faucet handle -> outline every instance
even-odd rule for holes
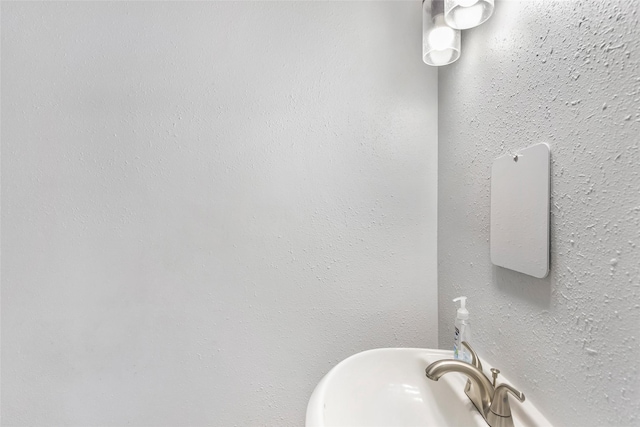
[[[494,394],[490,408],[491,412],[501,417],[511,417],[511,412],[508,397],[508,393],[512,394],[521,402],[525,402],[525,395],[521,392],[507,384],[502,384],[495,388]]]
[[[495,388],[498,375],[499,377],[500,371],[500,370],[495,368],[491,368],[490,371],[491,371],[493,380],[492,384]]]
[[[468,350],[471,355],[472,361],[471,359],[471,364],[477,368],[481,371],[483,370],[481,362],[475,351],[467,341],[462,341],[461,344]]]

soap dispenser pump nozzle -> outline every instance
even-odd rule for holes
[[[468,319],[469,317],[469,313],[467,309],[466,308],[466,301],[467,297],[465,296],[461,296],[454,299],[453,298],[453,302],[457,302],[459,301],[461,302],[461,306],[457,309],[457,317],[460,319]]]

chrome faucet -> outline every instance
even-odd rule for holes
[[[480,360],[475,352],[467,342],[462,342],[471,355],[471,364],[459,360],[447,359],[437,361],[429,365],[425,370],[427,378],[436,381],[443,375],[449,372],[458,372],[467,376],[468,380],[464,391],[490,427],[514,427],[507,393],[513,394],[522,403],[525,399],[524,394],[507,384],[502,384],[495,387],[496,378],[499,372],[497,369],[492,369],[493,377],[493,384],[484,374]]]

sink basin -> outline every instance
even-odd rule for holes
[[[472,426],[487,427],[486,423],[464,392],[466,376],[454,372],[448,373],[435,382],[425,378],[425,368],[432,362],[453,357],[452,352],[444,350],[409,348],[384,348],[362,352],[345,359],[332,369],[317,385],[308,403],[306,418],[306,427],[353,426]],[[513,402],[511,406],[515,426],[543,426],[550,425],[529,401],[523,403]],[[499,382],[509,382],[502,377]],[[485,374],[491,367],[486,365]]]

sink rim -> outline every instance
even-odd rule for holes
[[[385,347],[366,350],[352,355],[346,358],[341,361],[327,372],[316,386],[308,402],[305,423],[306,427],[317,426],[323,426],[328,427],[324,422],[325,417],[322,406],[322,402],[332,379],[340,374],[345,365],[351,364],[358,359],[369,357],[377,353],[406,353],[413,356],[432,358],[434,361],[442,359],[453,359],[453,351],[449,350],[411,347]],[[466,381],[466,377],[458,373],[451,373],[440,378],[439,383],[447,383],[453,393],[462,403],[461,409],[466,407],[470,415],[478,425],[486,426],[486,423],[483,418],[475,409],[473,405],[464,392],[464,388]],[[424,381],[429,381],[424,374]],[[423,367],[426,368],[427,364]]]
[[[317,384],[308,400],[305,422],[306,427],[317,426],[325,426],[324,421],[323,401],[332,379],[341,374],[342,369],[345,365],[350,364],[360,358],[370,357],[378,353],[403,353],[426,356],[435,360],[448,359],[453,359],[453,352],[449,350],[409,347],[388,347],[371,349],[356,353],[342,360],[328,371]],[[551,426],[548,421],[532,403],[528,398],[523,403],[515,402],[511,405],[515,426]],[[448,383],[455,395],[462,404],[461,409],[466,408],[470,411],[470,415],[482,425],[487,426],[486,422],[470,401],[464,392],[466,377],[461,374],[453,372],[440,378],[439,382]],[[491,379],[490,369],[493,367],[484,357],[480,356],[483,363],[483,372]],[[508,379],[501,375],[499,383],[512,384]]]

